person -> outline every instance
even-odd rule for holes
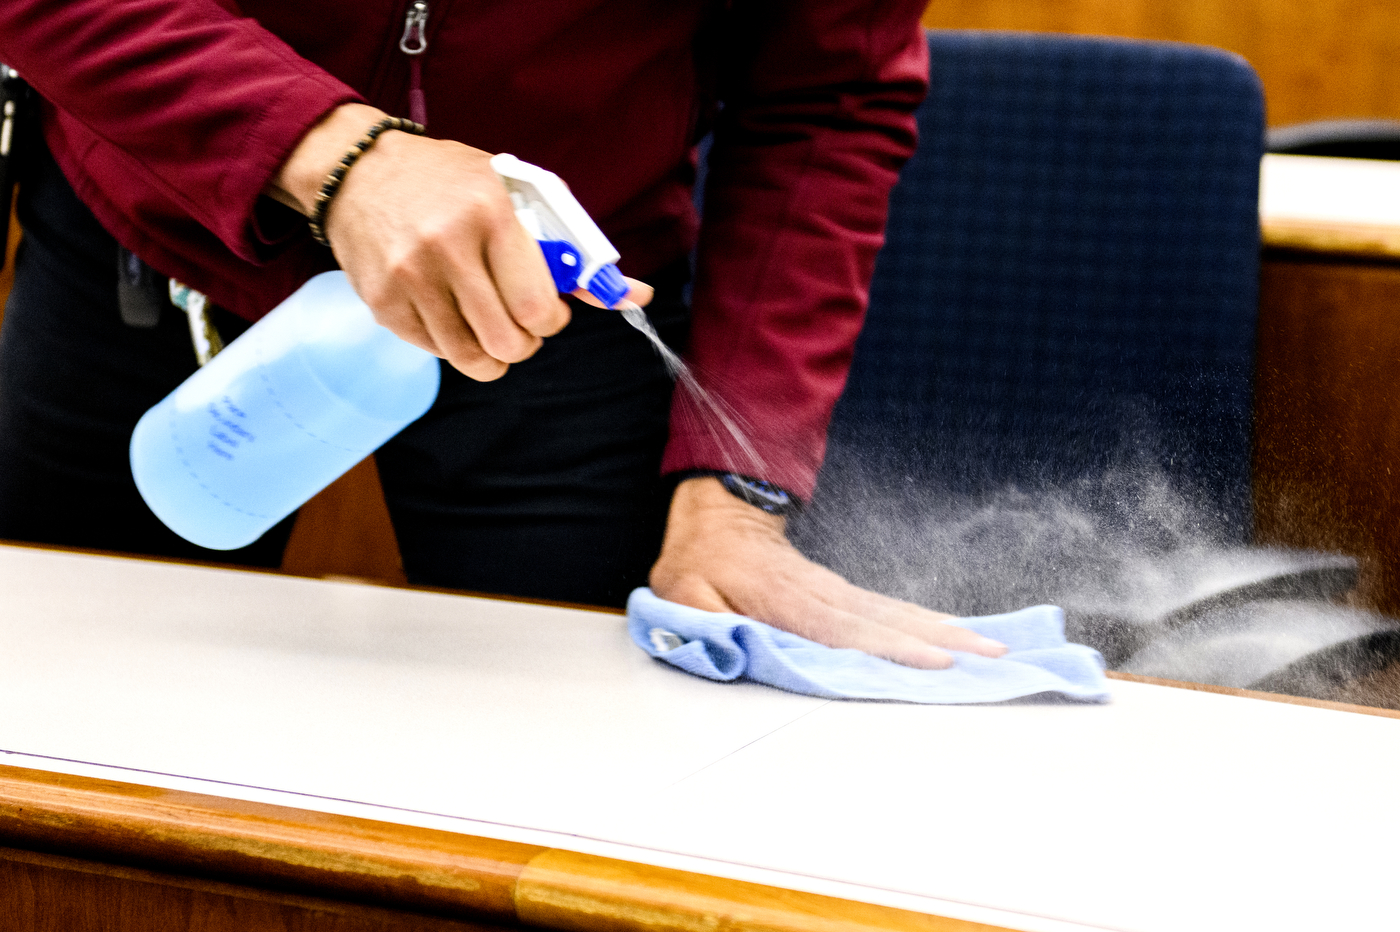
[[[948,623],[948,616],[860,589],[803,557],[784,537],[784,515],[750,491],[783,490],[799,502],[813,493],[828,418],[848,368],[882,231],[888,193],[914,144],[914,113],[928,82],[920,0],[744,3],[559,0],[550,4],[301,0],[10,0],[0,8],[0,52],[42,95],[44,151],[19,190],[24,240],[0,344],[0,537],[275,565],[286,539],[283,526],[241,554],[194,553],[142,508],[124,457],[134,420],[193,370],[184,321],[168,307],[154,320],[122,319],[118,277],[130,292],[148,268],[208,294],[224,337],[234,336],[316,272],[339,264],[386,328],[445,359],[441,394],[431,411],[380,450],[378,466],[411,582],[598,604],[620,604],[635,584],[698,609],[738,612],[834,646],[855,647],[916,667],[947,667],[951,648],[998,656],[1004,647]],[[696,374],[752,439],[757,461],[744,460],[689,393],[676,393],[647,343],[614,314],[556,294],[538,248],[519,225],[487,158],[503,150],[558,173],[619,249],[635,291],[670,344],[684,345]],[[388,115],[418,117],[430,134],[384,131],[345,174],[325,213],[326,249],[307,235],[318,192],[341,157]],[[702,226],[691,203],[696,140],[714,130]],[[682,298],[693,247],[697,261],[690,306]]]

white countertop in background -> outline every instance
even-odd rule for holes
[[[1260,201],[1261,223],[1266,244],[1310,249],[1400,257],[1400,162],[1377,160],[1269,154],[1262,161]]]

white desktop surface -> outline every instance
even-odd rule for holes
[[[1400,257],[1400,163],[1380,160],[1270,154],[1262,158],[1260,186],[1260,218],[1265,244],[1330,252],[1366,254],[1391,258]]]
[[[1400,906],[1393,897],[1400,832],[1400,720],[1122,682],[1109,705],[1033,704],[963,707],[828,702],[749,685],[716,685],[670,670],[631,646],[620,616],[457,596],[0,546],[0,763],[84,774],[545,844],[1031,930],[1393,929],[1400,925]]]

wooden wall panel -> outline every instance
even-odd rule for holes
[[[208,881],[57,856],[0,848],[0,928],[8,932],[222,932],[484,932],[496,927]]]
[[[407,581],[373,458],[369,457],[310,501],[301,509],[284,557],[282,570],[290,574],[315,577],[346,576],[392,585],[405,585]]]
[[[14,266],[14,254],[19,242],[21,232],[12,210],[8,219],[9,231],[6,253],[4,259],[4,267],[0,271],[0,320],[3,320],[3,310],[11,288],[13,284]]]
[[[1334,549],[1363,558],[1361,595],[1365,602],[1393,614],[1400,608],[1400,263],[1336,262],[1300,254],[1271,256],[1263,267],[1257,374],[1255,484],[1257,538],[1261,543]]]
[[[1217,46],[1243,55],[1259,71],[1265,86],[1272,126],[1333,117],[1400,117],[1400,0],[931,0],[923,20],[928,27],[1022,30],[1096,34],[1180,41]]]

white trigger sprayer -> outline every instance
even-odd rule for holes
[[[519,221],[540,246],[558,290],[566,295],[581,286],[609,308],[620,311],[635,326],[633,315],[642,315],[641,309],[625,298],[630,288],[616,266],[620,254],[556,174],[502,152],[492,157],[489,163],[507,189]]]
[[[641,307],[627,299],[628,285],[615,264],[621,256],[556,174],[505,153],[493,156],[489,163],[505,185],[520,223],[539,244],[558,290],[565,295],[582,286],[606,307],[618,312],[628,323],[647,337],[671,376],[726,430],[754,474],[762,475],[766,469],[756,449],[714,396],[701,386],[682,359],[662,340]]]

